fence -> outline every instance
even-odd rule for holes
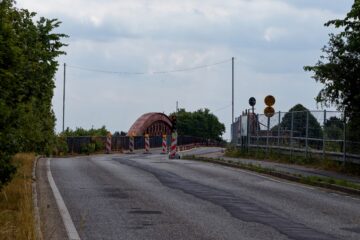
[[[67,137],[66,140],[68,148],[68,153],[81,153],[88,152],[90,145],[93,149],[93,151],[101,151],[105,149],[106,137],[95,137],[86,136],[82,137]],[[178,136],[178,146],[196,143],[196,144],[207,145],[218,145],[219,143],[208,140],[203,138],[188,136]],[[125,136],[112,136],[111,142],[112,142],[111,149],[112,147],[112,151],[116,151],[120,152],[125,150],[129,150],[129,137]],[[151,136],[150,139],[150,148],[158,148],[162,147],[162,136]],[[145,145],[145,141],[143,136],[135,136],[134,139],[134,149],[144,149]],[[167,145],[170,146],[171,140],[171,135],[167,135]]]
[[[328,158],[340,161],[348,161],[360,164],[360,142],[348,140],[349,131],[348,124],[344,117],[344,113],[337,111],[325,111],[305,111],[279,112],[275,113],[273,117],[269,118],[262,114],[254,114],[249,111],[245,114],[236,119],[232,127],[232,141],[239,146],[260,149],[266,149],[266,151],[272,151],[277,150],[291,155],[302,155],[307,158],[317,156],[317,157]]]

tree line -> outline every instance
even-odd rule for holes
[[[66,53],[60,49],[66,45],[61,41],[66,35],[53,32],[61,23],[56,19],[49,19],[41,17],[35,22],[36,13],[23,9],[16,9],[14,0],[2,0],[0,4],[0,188],[10,179],[15,170],[10,161],[14,154],[20,152],[50,153],[56,140],[54,131],[55,119],[51,103],[55,86],[54,77],[58,67],[57,57]]]

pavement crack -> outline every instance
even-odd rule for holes
[[[335,238],[327,234],[320,232],[301,223],[296,222],[274,213],[253,201],[223,190],[199,183],[182,177],[174,173],[173,173],[131,160],[115,158],[113,160],[125,165],[133,167],[150,173],[156,177],[163,185],[173,189],[177,189],[198,198],[222,207],[233,217],[243,221],[263,224],[271,227],[290,238],[296,240],[335,240]]]

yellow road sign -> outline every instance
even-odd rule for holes
[[[266,105],[271,107],[272,106],[275,104],[275,98],[271,95],[269,95],[265,97],[264,101]]]
[[[274,108],[273,108],[269,106],[264,109],[264,113],[266,117],[272,117],[273,116],[275,112]]]

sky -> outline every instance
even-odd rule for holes
[[[56,87],[54,91],[53,108],[57,119],[56,132],[62,131],[63,63],[67,63],[66,76],[66,93],[65,126],[73,129],[77,127],[89,128],[105,126],[111,131],[127,131],[135,120],[143,114],[149,112],[163,112],[167,114],[176,111],[176,102],[188,111],[195,111],[201,108],[209,108],[226,127],[224,139],[230,139],[231,109],[231,80],[232,76],[231,57],[235,58],[234,70],[235,80],[235,117],[240,115],[244,109],[249,108],[248,101],[249,97],[255,97],[257,101],[255,108],[257,113],[262,113],[265,106],[263,98],[270,94],[276,98],[275,111],[286,111],[299,102],[309,109],[320,109],[314,99],[322,86],[311,78],[312,74],[303,70],[303,66],[316,64],[321,54],[321,48],[328,42],[328,34],[337,30],[324,27],[325,22],[332,19],[343,18],[352,6],[353,0],[171,0],[17,0],[16,6],[37,12],[39,16],[58,19],[63,23],[55,32],[68,34],[69,38],[62,40],[69,45],[63,49],[68,54],[58,58],[60,66],[55,77]],[[173,70],[194,68],[199,66],[207,66],[186,71],[170,72]],[[89,71],[83,69],[93,69],[102,71]]]

